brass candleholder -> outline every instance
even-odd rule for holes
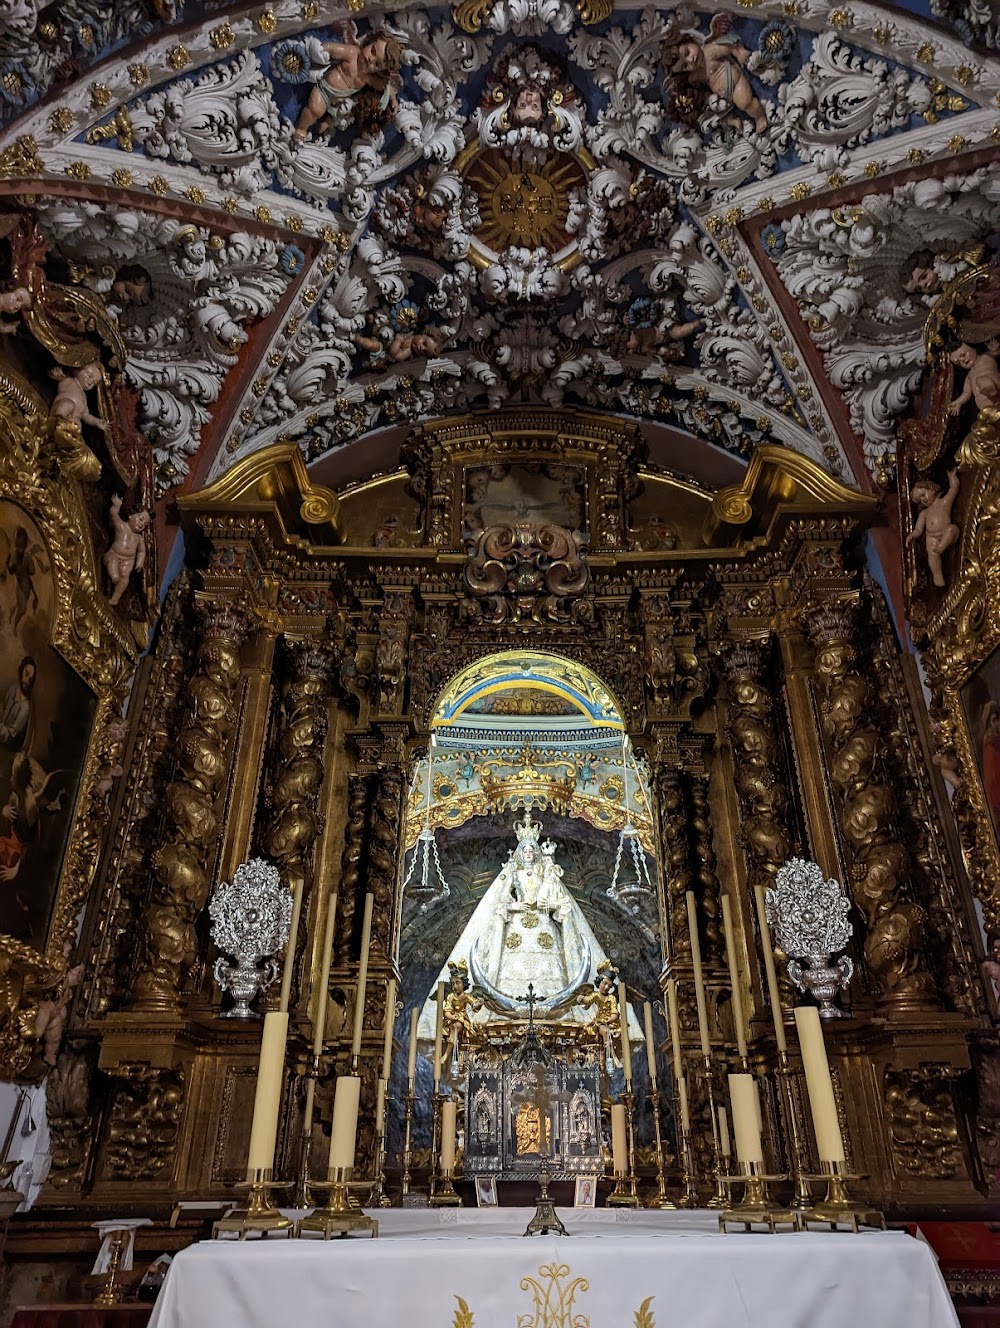
[[[812,1224],[833,1230],[846,1229],[856,1234],[862,1228],[886,1229],[884,1213],[863,1203],[854,1203],[847,1190],[846,1181],[863,1180],[862,1176],[844,1172],[844,1163],[821,1161],[821,1173],[804,1175],[804,1181],[827,1181],[827,1194],[820,1203],[811,1202],[808,1208],[798,1211],[798,1226],[807,1231]]]
[[[808,1155],[806,1147],[806,1133],[796,1108],[792,1072],[787,1051],[781,1051],[779,1055],[777,1074],[782,1087],[782,1099],[788,1127],[789,1147],[789,1166],[796,1189],[790,1206],[797,1211],[805,1211],[813,1206],[813,1197],[806,1176],[808,1168]]]
[[[373,1238],[378,1236],[378,1222],[370,1217],[354,1204],[350,1197],[350,1190],[369,1188],[371,1183],[364,1181],[353,1182],[353,1167],[347,1168],[330,1168],[327,1181],[312,1181],[311,1188],[320,1192],[327,1191],[326,1204],[298,1222],[295,1234],[300,1237],[304,1234],[317,1234],[326,1240],[334,1236],[340,1237],[359,1232],[367,1233]]]
[[[667,1195],[661,1130],[660,1107],[660,1095],[655,1081],[651,1081],[650,1090],[650,1097],[653,1109],[655,1145],[657,1169],[657,1194],[647,1201],[647,1207],[667,1210],[676,1208]]]
[[[609,1195],[606,1202],[608,1207],[638,1207],[638,1199],[631,1191],[630,1178],[627,1172],[614,1172],[615,1188]]]
[[[634,1126],[634,1096],[631,1084],[631,1079],[626,1079],[621,1099],[626,1109],[626,1123],[628,1158],[628,1181],[630,1194],[632,1201],[631,1206],[636,1207],[640,1206],[637,1183]]]
[[[386,1151],[385,1142],[386,1128],[384,1120],[383,1125],[377,1141],[375,1179],[369,1203],[371,1207],[387,1208],[392,1206],[391,1201],[385,1193],[385,1171]]]
[[[762,1226],[770,1233],[775,1233],[780,1225],[794,1228],[799,1224],[796,1215],[789,1209],[783,1209],[772,1202],[769,1189],[770,1182],[786,1179],[782,1174],[764,1174],[757,1162],[746,1163],[740,1162],[738,1175],[726,1177],[727,1182],[744,1184],[744,1193],[739,1204],[730,1204],[719,1215],[719,1230],[724,1233],[730,1225],[737,1225],[747,1232]]]
[[[712,1127],[713,1160],[714,1191],[706,1207],[715,1210],[725,1210],[729,1202],[729,1193],[723,1179],[726,1170],[723,1164],[714,1087],[714,1078],[711,1057],[707,1055],[703,1057],[707,1101]]]
[[[441,1121],[441,1115],[444,1097],[440,1090],[440,1081],[435,1086],[432,1102],[432,1128],[431,1151],[429,1182],[429,1203],[433,1204],[436,1191],[440,1157]]]
[[[439,1184],[435,1188],[429,1199],[429,1205],[434,1206],[462,1206],[463,1202],[461,1197],[454,1189],[453,1181],[455,1173],[454,1168],[440,1169]]]
[[[685,1129],[681,1126],[680,1132],[681,1142],[681,1158],[683,1173],[684,1192],[678,1200],[677,1207],[683,1209],[695,1209],[700,1206],[697,1185],[694,1172],[694,1162],[690,1131]],[[676,1119],[679,1123],[681,1119],[679,1112]]]
[[[415,1098],[415,1081],[412,1077],[407,1080],[407,1088],[405,1099],[404,1145],[402,1157],[402,1185],[401,1194],[404,1203],[410,1192],[411,1185],[412,1149],[412,1131],[413,1113]]]
[[[250,1171],[246,1182],[239,1183],[235,1188],[239,1191],[247,1190],[248,1194],[246,1205],[236,1209],[214,1223],[212,1229],[212,1238],[236,1234],[239,1239],[245,1239],[249,1234],[268,1235],[274,1232],[290,1232],[294,1223],[279,1212],[272,1200],[271,1190],[290,1188],[290,1182],[275,1182],[271,1168]]]
[[[124,1289],[119,1280],[122,1258],[128,1243],[130,1233],[126,1230],[112,1233],[108,1251],[108,1268],[102,1276],[101,1284],[93,1299],[93,1304],[97,1306],[109,1307],[120,1304],[124,1297]]]

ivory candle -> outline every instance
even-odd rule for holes
[[[284,959],[279,1001],[279,1012],[287,1012],[289,1007],[296,948],[304,891],[304,879],[300,874],[296,879],[293,894],[292,910],[288,937]]]
[[[706,1058],[710,1056],[710,1047],[706,1000],[697,919],[695,896],[692,890],[686,893],[687,912],[690,938],[700,1040],[702,1053]]]
[[[341,1076],[336,1082],[331,1139],[328,1165],[331,1170],[338,1168],[353,1168],[354,1164],[361,1081],[359,1076]]]
[[[644,1004],[644,1024],[647,1058],[649,1076],[651,1088],[656,1089],[657,1083],[655,1048],[652,1017],[652,1005],[647,1000]]]
[[[415,1006],[411,1009],[407,1069],[408,1083],[413,1083],[415,1079],[417,1048],[417,1034],[419,1018],[419,1007]]]
[[[371,935],[372,915],[374,899],[373,894],[367,893],[365,901],[362,932],[362,943],[355,1000],[352,1046],[352,1059],[360,1055]]]
[[[676,979],[670,978],[667,984],[667,1003],[674,1078],[678,1081],[683,1078],[683,1063],[676,989]]]
[[[385,1115],[386,1091],[387,1086],[385,1078],[380,1078],[377,1083],[376,1110],[376,1133],[380,1135],[384,1127]]]
[[[627,987],[622,982],[619,986],[619,1010],[622,1052],[623,1073],[627,1085],[631,1087],[632,1073],[631,1050],[629,1039]]]
[[[392,1058],[397,984],[395,979],[390,979],[387,985],[385,1021],[385,1033],[382,1064],[382,1079],[389,1080],[390,1072]]]
[[[436,1001],[436,1017],[434,1059],[434,1091],[438,1093],[442,1067],[443,1018],[446,983],[442,980],[438,985]]]
[[[314,1056],[318,1056],[322,1053],[329,1002],[329,976],[332,960],[334,927],[336,918],[338,896],[335,891],[329,894],[321,960],[321,970],[315,997],[313,1051]]]
[[[721,1151],[723,1158],[728,1160],[731,1156],[731,1149],[728,1116],[727,1110],[725,1106],[720,1105],[718,1109],[718,1121]]]
[[[754,1093],[754,1080],[752,1075],[740,1073],[728,1076],[737,1157],[740,1163],[763,1164],[763,1154]]]
[[[794,1011],[816,1140],[820,1159],[826,1162],[845,1162],[845,1153],[828,1059],[818,1008],[811,1006],[798,1006]]]
[[[249,1172],[273,1169],[280,1103],[282,1093],[286,1043],[289,1017],[287,1012],[273,1011],[266,1014],[263,1027],[247,1167]]]
[[[743,1015],[743,1008],[739,969],[737,964],[734,933],[730,900],[728,894],[722,894],[721,901],[731,993],[731,1006],[738,1054],[743,1062],[747,1056],[747,1045]]]
[[[774,961],[773,947],[770,930],[766,915],[766,905],[764,886],[758,885],[755,890],[755,897],[762,944],[765,969],[773,1024],[778,1052],[783,1055],[787,1048],[782,1009]]]
[[[456,1154],[457,1116],[457,1105],[454,1099],[447,1099],[442,1103],[441,1116],[441,1135],[440,1166],[442,1171],[454,1171]]]
[[[690,1121],[686,1082],[685,1076],[681,1075],[678,1079],[678,1093],[680,1108],[682,1130],[684,1134],[690,1134]]]
[[[616,1103],[611,1106],[612,1148],[613,1169],[616,1175],[626,1174],[628,1170],[627,1126],[625,1105]]]

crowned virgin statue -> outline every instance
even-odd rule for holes
[[[451,987],[456,971],[461,971],[463,988],[474,992],[479,1009],[470,1004],[463,1018],[475,1025],[506,1019],[524,1019],[529,1008],[526,999],[529,986],[533,987],[535,1016],[561,1023],[583,1025],[593,1023],[594,1016],[584,999],[599,968],[609,963],[580,907],[563,882],[564,871],[556,862],[557,845],[551,840],[541,841],[542,826],[526,812],[515,824],[517,844],[476,908],[438,977]],[[435,994],[433,987],[419,1017],[418,1032],[422,1042],[434,1040]],[[633,1041],[642,1036],[634,1015],[629,1013]]]

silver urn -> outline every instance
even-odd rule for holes
[[[849,943],[853,930],[848,918],[850,903],[836,878],[824,879],[822,871],[816,863],[793,857],[777,873],[774,887],[766,892],[766,915],[776,943],[788,957],[787,969],[790,978],[800,990],[811,992],[820,1004],[820,1016],[825,1019],[841,1018],[842,1012],[833,1004],[839,992],[852,978],[854,967],[850,957],[838,953]]]
[[[246,1019],[255,1017],[249,1003],[273,983],[280,971],[277,956],[283,952],[288,940],[292,909],[292,897],[275,867],[261,859],[252,859],[238,867],[231,883],[220,882],[207,908],[212,921],[211,937],[222,954],[216,959],[213,971],[217,984],[234,999],[234,1005],[223,1017]]]

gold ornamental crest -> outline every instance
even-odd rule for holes
[[[530,1311],[517,1316],[516,1328],[591,1328],[590,1317],[577,1308],[577,1298],[591,1288],[588,1279],[582,1276],[573,1276],[568,1265],[552,1263],[540,1265],[536,1276],[526,1275],[520,1280],[520,1289],[532,1295],[532,1307]],[[475,1328],[474,1313],[467,1302],[456,1294],[452,1328]],[[651,1308],[654,1297],[649,1295],[634,1312],[634,1328],[655,1328],[655,1320]]]

